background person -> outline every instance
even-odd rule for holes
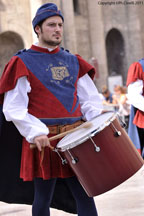
[[[105,110],[110,111],[114,111],[114,113],[117,109],[117,103],[113,103],[113,93],[111,93],[107,86],[103,86],[102,89],[102,97],[103,95],[102,101],[103,105],[105,109]]]
[[[102,94],[104,98],[103,103],[104,104],[108,105],[106,104],[112,104],[113,100],[112,94],[109,90],[107,86],[103,86],[102,89]]]
[[[129,68],[127,78],[128,94],[128,98],[131,105],[130,121],[129,124],[128,133],[133,142],[140,153],[143,157],[144,159],[144,59],[143,59],[136,62],[132,63]]]
[[[117,86],[114,87],[113,101],[113,105],[114,104],[118,105],[117,110],[117,111],[122,119],[126,124],[126,129],[128,126],[129,119],[130,109],[130,104],[127,97],[127,89],[125,87],[117,85]]]

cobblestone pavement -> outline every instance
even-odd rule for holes
[[[135,175],[125,182],[119,186],[108,192],[103,194],[96,197],[95,198],[96,205],[98,210],[99,216],[144,216],[144,165]],[[31,216],[31,206],[26,205],[8,204],[1,202],[0,203],[0,216]],[[51,209],[51,216],[74,216],[74,214],[69,214],[62,211],[54,210],[56,209]]]

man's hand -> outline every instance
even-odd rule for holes
[[[48,139],[47,135],[41,135],[34,138],[34,145],[35,143],[39,151],[42,151],[42,147],[43,148],[47,146],[53,150],[55,148],[50,145],[49,137]]]

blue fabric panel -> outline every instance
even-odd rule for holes
[[[138,61],[141,65],[143,69],[144,72],[144,59],[142,59]]]
[[[140,141],[138,131],[136,125],[133,124],[133,120],[135,115],[134,108],[131,104],[131,109],[129,121],[128,130],[128,134],[130,138],[134,144],[137,149],[141,149],[140,145]]]
[[[65,108],[69,113],[73,113],[77,108],[79,104],[79,100],[78,97],[75,105],[73,108],[74,101],[75,85],[78,77],[79,69],[79,65],[77,57],[61,49],[58,53],[52,53],[54,54],[38,52],[31,49],[28,50],[23,52],[22,52],[18,55],[22,60],[26,66],[41,82],[63,105]]]

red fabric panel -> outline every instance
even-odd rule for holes
[[[16,84],[18,78],[24,76],[28,76],[29,74],[28,70],[22,61],[16,56],[14,56],[5,67],[4,70],[4,71],[1,77],[0,82],[0,102],[2,105],[4,93],[14,88]]]
[[[79,73],[79,77],[81,77],[85,74],[88,73],[91,78],[94,79],[95,73],[96,73],[95,68],[84,60],[80,55],[76,54],[77,57],[79,62],[80,68]]]
[[[44,158],[41,166],[41,163],[40,165],[41,158],[40,153],[37,148],[33,149],[30,149],[30,146],[28,142],[24,139],[23,142],[22,150],[21,165],[20,177],[23,178],[24,181],[30,181],[34,179],[34,177],[40,177],[44,179],[47,179],[59,177],[62,178],[74,176],[74,174],[68,164],[64,165],[62,163],[60,158],[57,153],[52,151],[50,148],[46,147],[44,153]],[[56,145],[59,140],[54,140],[56,141],[51,141],[51,145],[56,146]],[[49,137],[51,136],[50,134]]]
[[[136,81],[137,79],[144,80],[144,74],[141,64],[137,62],[136,62],[132,64],[131,64],[129,68],[127,78],[127,82],[126,84],[127,86],[131,83]]]

